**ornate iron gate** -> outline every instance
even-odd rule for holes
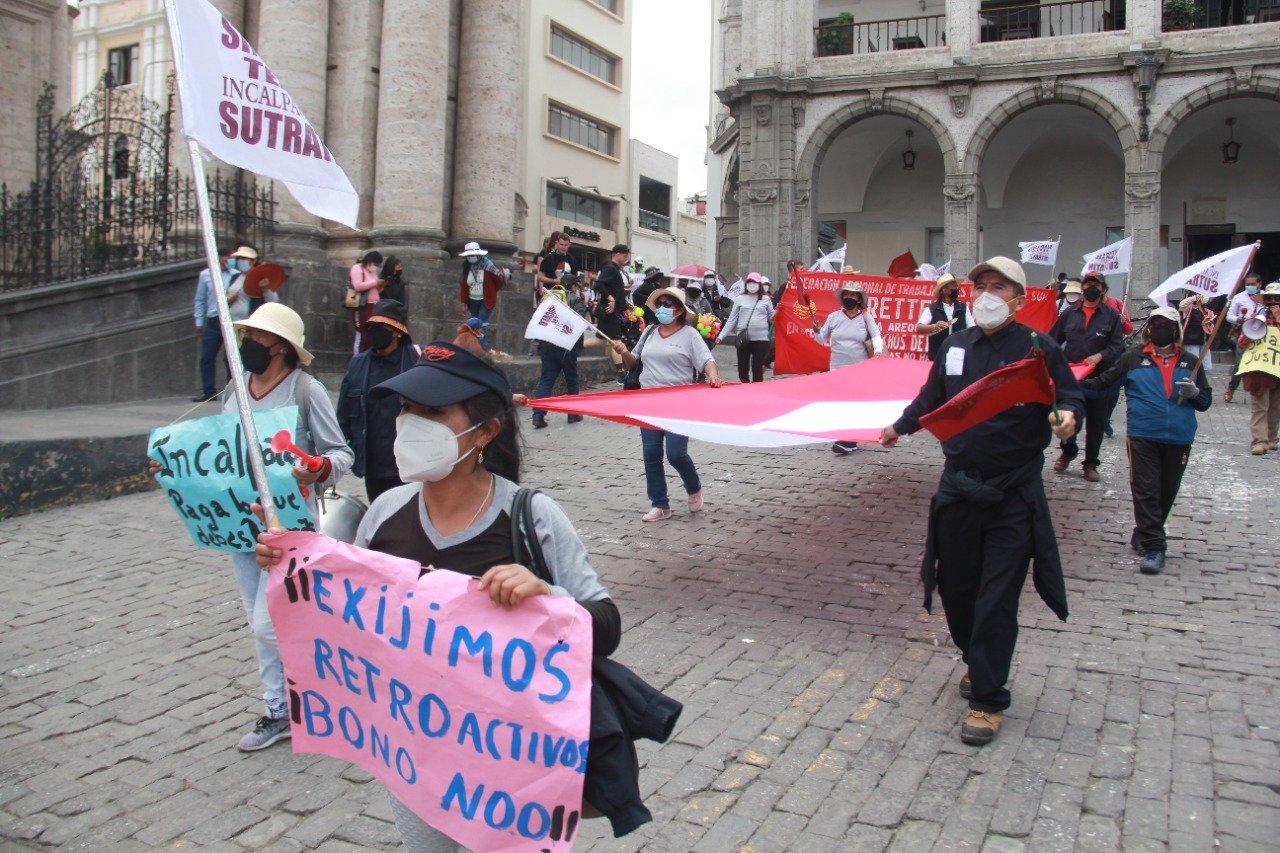
[[[60,119],[53,118],[54,88],[47,84],[37,104],[37,178],[26,190],[14,193],[0,185],[0,291],[14,290],[203,256],[194,188],[190,177],[176,174],[172,162],[173,78],[163,105],[144,97],[136,87],[114,87],[108,71],[97,88]],[[253,243],[261,253],[270,250],[274,206],[271,184],[261,189],[253,178],[236,173],[227,179],[216,173],[208,180],[216,230],[221,241]]]

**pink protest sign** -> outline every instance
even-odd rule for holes
[[[268,602],[287,676],[294,751],[320,753],[353,762],[375,776],[424,820],[468,848],[479,851],[570,850],[579,824],[589,735],[592,642],[590,616],[570,598],[540,595],[509,611],[495,606],[471,577],[439,569],[420,577],[417,563],[351,546],[316,533],[289,532],[269,538],[285,555],[268,582]]]

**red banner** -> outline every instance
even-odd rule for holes
[[[913,359],[927,359],[927,338],[914,330],[924,308],[933,301],[934,281],[901,279],[853,274],[802,272],[799,276],[800,287],[789,285],[779,306],[775,322],[775,370],[777,374],[810,373],[829,369],[830,349],[814,341],[814,334],[832,311],[839,310],[835,290],[848,283],[857,283],[866,295],[869,309],[883,336],[887,355]],[[1046,332],[1057,318],[1056,293],[1051,289],[1031,287],[1027,289],[1027,303],[1017,316],[1018,322]],[[960,284],[960,301],[969,304],[971,285]]]

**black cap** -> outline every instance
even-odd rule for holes
[[[509,404],[511,397],[510,386],[506,377],[501,371],[466,350],[444,341],[436,341],[422,346],[419,361],[415,366],[393,378],[374,387],[370,395],[375,399],[398,393],[406,401],[426,406],[441,407],[465,401],[487,391],[493,391]]]
[[[615,244],[611,250],[612,254],[624,253],[629,254],[630,252],[629,246],[625,244]]]
[[[369,322],[381,322],[398,329],[403,332],[408,333],[408,317],[406,307],[397,300],[389,299],[381,299],[373,307]]]

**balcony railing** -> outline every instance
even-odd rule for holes
[[[1193,14],[1178,14],[1178,10],[1166,9],[1162,30],[1169,31],[1214,28],[1262,23],[1280,22],[1280,0],[1205,0],[1197,4]]]
[[[866,22],[842,21],[828,22],[815,27],[815,46],[817,56],[834,56],[942,46],[946,44],[945,15],[937,15]]]
[[[671,220],[669,216],[641,209],[639,211],[639,227],[649,230],[669,234],[671,233]]]
[[[1072,0],[1072,2],[1017,5],[984,5],[980,12],[980,41],[985,42],[1007,41],[1056,36],[1090,34],[1124,29],[1123,3],[1110,0]]]

